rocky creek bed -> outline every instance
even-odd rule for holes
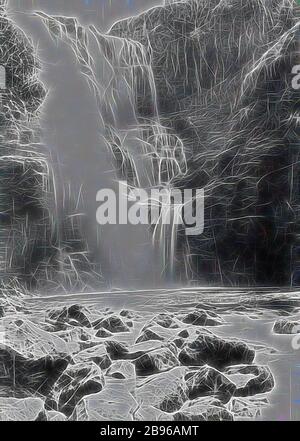
[[[280,419],[277,397],[284,409],[292,401],[287,395],[284,371],[297,364],[297,347],[293,348],[292,341],[296,342],[300,315],[298,293],[262,292],[187,289],[183,290],[140,291],[129,293],[117,292],[44,298],[2,298],[0,312],[1,339],[0,350],[0,420],[98,420],[155,420],[182,421],[264,419]],[[291,408],[287,414],[291,418]]]

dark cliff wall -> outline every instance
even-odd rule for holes
[[[205,233],[188,240],[195,277],[206,282],[234,285],[256,285],[289,284],[293,278],[294,268],[293,253],[297,246],[299,194],[298,174],[299,124],[296,119],[300,92],[292,89],[291,76],[292,66],[297,64],[299,33],[293,0],[188,0],[179,2],[167,1],[165,6],[154,8],[139,16],[120,21],[112,27],[110,34],[139,41],[148,49],[156,85],[160,120],[183,140],[188,161],[188,174],[176,182],[175,186],[191,188],[205,188]],[[141,120],[155,118],[149,95],[142,86],[137,92],[137,108]]]

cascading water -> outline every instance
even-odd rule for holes
[[[82,27],[75,18],[53,17],[42,13],[38,13],[52,35],[68,43],[72,49],[80,65],[82,74],[86,79],[96,99],[101,124],[105,127],[105,142],[112,155],[119,179],[126,181],[130,189],[143,188],[148,190],[159,189],[166,195],[164,201],[148,199],[146,203],[158,206],[160,214],[151,230],[153,247],[159,247],[162,267],[161,273],[171,278],[175,273],[178,231],[179,226],[182,222],[183,201],[172,202],[172,193],[176,179],[184,177],[187,172],[187,163],[182,140],[163,124],[159,116],[156,87],[151,60],[151,48],[131,39],[115,37],[102,34],[94,26]],[[126,102],[127,123],[120,122],[118,115],[120,107]],[[147,108],[140,112],[139,101],[141,95],[147,98]],[[96,62],[102,60],[102,69]]]

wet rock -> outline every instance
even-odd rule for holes
[[[175,329],[179,327],[178,323],[177,323],[171,315],[164,313],[162,313],[157,315],[151,320],[152,325],[154,323],[155,323],[165,328],[170,328]]]
[[[44,402],[39,398],[23,398],[25,399],[8,398],[0,397],[0,421],[24,421],[26,422],[31,421],[35,421],[40,417],[38,416],[44,412]]]
[[[88,327],[91,327],[91,324],[88,318],[89,311],[84,307],[80,305],[75,304],[70,306],[52,310],[48,314],[49,320],[56,322],[56,325],[63,329],[67,325]]]
[[[82,350],[73,356],[73,362],[76,364],[82,363],[88,361],[93,361],[97,363],[95,364],[99,364],[96,362],[103,360],[105,356],[107,356],[108,355],[104,344],[99,344]]]
[[[46,411],[45,414],[46,421],[67,421],[67,417],[63,414],[57,411]]]
[[[74,365],[70,365],[57,381],[54,387],[53,394],[52,393],[54,399],[58,405],[58,410],[67,416],[71,415],[78,402],[85,396],[98,393],[104,388],[104,378],[101,369],[93,362],[88,362]]]
[[[97,331],[96,336],[96,337],[101,338],[107,338],[112,336],[112,333],[107,330],[103,328],[101,328]]]
[[[47,395],[58,378],[64,372],[68,365],[70,360],[68,357],[60,356],[48,356],[35,360],[26,358],[9,347],[4,345],[0,345],[0,386],[5,387],[12,387],[15,391],[15,395],[27,396],[33,393],[37,392],[41,395]]]
[[[185,317],[182,318],[182,322],[187,324],[191,324],[195,326],[218,326],[223,324],[223,320],[218,316],[215,314],[213,315],[203,310],[197,309],[192,312],[188,313]]]
[[[207,364],[218,369],[222,369],[230,365],[252,363],[255,356],[255,352],[249,348],[247,344],[243,342],[228,341],[213,335],[204,335],[200,334],[197,339],[186,345],[181,351],[179,355],[179,360],[183,365],[196,366]]]
[[[300,333],[300,322],[295,321],[291,321],[284,319],[280,319],[282,320],[277,320],[274,324],[273,329],[273,333],[278,334],[295,334]]]
[[[232,413],[225,408],[222,402],[214,398],[205,398],[199,399],[195,401],[185,403],[181,410],[174,415],[174,420],[177,421],[232,421],[233,417]]]
[[[99,393],[94,395],[84,397],[76,407],[71,419],[81,421],[132,421],[132,416],[137,407],[137,403],[125,384],[124,385],[120,382],[110,383]]]
[[[135,378],[135,370],[134,366],[131,362],[127,361],[117,361],[109,368],[106,375],[110,377],[116,378],[119,379],[130,379]]]
[[[178,334],[179,337],[184,338],[185,338],[185,339],[189,337],[189,333],[188,330],[185,329],[185,330],[180,331]]]
[[[129,353],[129,349],[128,348],[125,344],[112,340],[110,341],[106,341],[105,344],[107,352],[110,356],[112,360],[114,360],[123,359],[127,357]]]
[[[262,409],[270,404],[267,398],[264,397],[260,398],[233,398],[229,404],[229,409],[232,414],[236,417],[240,419],[241,418],[252,419],[256,418],[261,415]]]
[[[125,324],[121,318],[115,315],[112,315],[108,317],[103,319],[98,320],[92,324],[94,329],[99,329],[103,328],[107,330],[112,333],[130,332],[130,331],[129,327]]]
[[[176,346],[177,348],[181,348],[183,347],[185,343],[185,339],[181,338],[177,338],[173,340],[173,342]]]
[[[190,372],[186,374],[185,378],[187,389],[189,399],[193,400],[199,397],[208,396],[212,396],[220,400],[221,402],[226,403],[229,401],[236,391],[236,387],[234,383],[228,378],[223,374],[217,370],[211,367],[207,366],[203,366],[196,371]]]
[[[127,310],[126,311],[125,309],[120,312],[120,316],[123,317],[130,319],[137,319],[141,317],[140,315],[133,311]]]
[[[134,350],[135,347],[131,348],[133,351],[130,351],[129,350],[128,346],[127,346],[123,343],[118,342],[113,340],[110,340],[105,342],[106,347],[107,351],[110,356],[112,360],[134,360],[140,357],[145,354],[146,350],[140,350],[134,351]],[[144,347],[144,343],[142,343],[142,347]]]
[[[164,339],[164,338],[160,336],[155,332],[150,329],[145,329],[135,342],[138,343],[145,341],[154,340],[163,341]]]
[[[249,379],[244,386],[238,387],[235,393],[235,396],[242,397],[246,397],[258,394],[269,392],[274,388],[275,384],[274,377],[268,366],[247,365],[243,366],[233,366],[225,370],[228,376],[236,374],[247,375],[253,375],[254,377]]]
[[[163,372],[171,369],[179,365],[178,360],[176,355],[168,348],[162,348],[145,354],[140,357],[134,362],[136,370],[137,375],[141,376],[150,375]]]
[[[184,380],[184,376],[186,372],[186,368],[181,367],[177,367],[167,372],[155,375],[150,381],[146,381],[142,386],[136,389],[136,398],[137,402],[144,406],[151,406],[164,412],[171,413],[178,411],[188,399],[186,385]]]
[[[72,338],[69,338],[65,340],[55,333],[46,331],[28,319],[24,320],[14,320],[5,317],[2,320],[3,331],[5,332],[5,341],[11,348],[20,353],[25,357],[37,359],[48,355],[49,354],[65,354],[69,355],[79,351],[80,349],[80,343]]]
[[[108,355],[105,355],[97,357],[93,357],[92,362],[93,360],[95,364],[99,366],[102,370],[106,370],[107,369],[111,366],[112,362],[109,356]]]

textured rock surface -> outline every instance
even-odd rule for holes
[[[123,321],[120,317],[113,315],[107,318],[98,320],[92,324],[94,329],[99,329],[103,328],[112,333],[129,332],[130,332],[129,328]]]
[[[68,366],[69,361],[66,357],[52,356],[49,355],[39,359],[30,359],[26,358],[9,347],[8,346],[0,345],[0,386],[3,388],[11,388],[14,392],[15,396],[27,397],[36,393],[43,395],[47,395],[55,382]]]
[[[236,390],[235,384],[231,381],[226,376],[215,369],[208,366],[204,366],[195,371],[189,372],[185,377],[188,394],[189,398],[193,400],[199,397],[206,396],[212,396],[219,399],[222,403],[227,403],[234,394]]]
[[[287,320],[288,319],[280,319],[275,322],[273,328],[273,332],[276,334],[295,334],[300,333],[300,322]]]
[[[141,375],[142,376],[146,375],[150,375],[161,372],[167,371],[171,369],[179,364],[177,356],[177,351],[172,348],[161,348],[161,349],[150,352],[143,355],[136,360],[135,361],[135,367],[137,375]]]
[[[251,349],[245,343],[237,341],[237,342],[225,340],[216,336],[204,335],[199,335],[197,339],[186,345],[179,354],[179,359],[183,365],[187,365],[194,366],[207,364],[218,369],[221,369],[227,366],[237,364],[251,363],[255,356],[255,352]]]
[[[298,159],[292,147],[297,143],[297,119],[293,117],[300,92],[291,87],[290,74],[293,66],[297,64],[297,35],[300,25],[295,26],[295,1],[258,0],[186,0],[178,2],[166,2],[165,6],[152,8],[143,14],[122,20],[114,24],[109,34],[141,43],[145,49],[154,76],[149,79],[144,69],[133,70],[138,79],[134,82],[136,106],[140,120],[157,126],[157,111],[161,121],[173,136],[183,142],[183,154],[187,162],[187,174],[181,169],[170,183],[185,188],[205,188],[205,233],[188,239],[194,272],[193,277],[228,285],[270,284],[289,284],[292,270],[289,257],[294,239],[295,225],[293,209],[299,205],[298,193],[290,179],[290,173],[295,173],[294,162]],[[131,51],[123,52],[123,64],[129,68],[141,57],[137,46]],[[154,137],[145,135],[145,141],[151,143]],[[106,43],[113,53],[113,45],[108,39]],[[108,57],[109,61],[114,63],[117,56]],[[180,274],[180,263],[176,268]],[[153,98],[154,86],[156,104]]]
[[[100,392],[104,386],[104,378],[101,369],[93,362],[81,363],[83,364],[70,365],[57,381],[54,386],[52,394],[54,399],[58,406],[58,410],[69,417],[78,403],[83,397]]]
[[[28,398],[22,399],[10,398],[6,398],[0,397],[0,421],[36,421],[40,414],[44,413],[44,402],[39,398]]]

